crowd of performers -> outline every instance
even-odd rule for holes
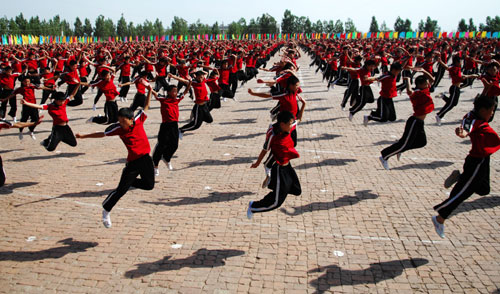
[[[46,111],[53,121],[52,133],[40,143],[48,151],[54,151],[61,141],[75,148],[81,139],[119,136],[128,151],[127,161],[117,188],[110,193],[103,202],[102,220],[105,227],[111,227],[110,211],[131,186],[145,190],[154,189],[155,178],[158,174],[161,160],[173,171],[172,158],[184,133],[195,131],[205,123],[213,123],[212,110],[219,109],[227,98],[237,100],[236,90],[257,76],[259,71],[274,72],[274,78],[266,80],[257,79],[257,83],[266,85],[269,89],[260,93],[248,88],[248,94],[261,98],[277,100],[277,105],[270,110],[272,122],[266,134],[262,150],[250,168],[264,167],[266,178],[262,185],[272,190],[259,201],[250,201],[246,216],[251,219],[254,214],[273,210],[281,206],[288,194],[301,195],[300,180],[289,161],[298,158],[296,127],[303,117],[306,106],[299,80],[297,60],[304,54],[309,55],[316,72],[322,74],[326,89],[342,86],[347,88],[338,101],[343,111],[349,106],[349,121],[368,104],[376,102],[376,109],[363,117],[363,126],[368,126],[370,122],[392,122],[397,119],[393,99],[406,91],[415,112],[408,118],[401,140],[381,151],[380,162],[385,169],[389,169],[388,160],[393,156],[399,158],[407,150],[424,147],[427,143],[423,120],[434,110],[433,96],[447,71],[452,81],[448,92],[435,95],[446,103],[434,116],[439,126],[446,115],[459,103],[460,89],[473,86],[477,79],[483,84],[462,122],[456,129],[456,135],[463,138],[470,137],[472,148],[465,160],[463,172],[456,170],[445,181],[446,189],[454,185],[449,197],[434,208],[438,214],[431,218],[436,232],[444,239],[444,223],[454,209],[474,193],[485,195],[490,192],[489,171],[490,156],[500,148],[500,138],[489,124],[494,118],[500,92],[500,41],[493,39],[365,39],[360,40],[302,40],[298,41],[268,40],[112,43],[90,44],[55,44],[0,47],[0,128],[18,128],[20,141],[24,136],[24,128],[28,128],[30,137],[36,141],[36,128]],[[86,122],[106,125],[102,132],[82,134],[73,132],[69,124],[66,107],[80,107],[87,99],[95,112],[103,95],[105,99],[103,113],[89,118]],[[152,153],[144,126],[152,97],[159,102],[162,119],[156,145]],[[179,127],[179,103],[187,96],[194,102],[188,124]],[[131,85],[137,89],[129,107],[119,108],[117,102],[128,103]],[[379,98],[375,99],[370,84],[378,82],[381,89]],[[0,156],[0,187],[6,182]],[[278,54],[277,61],[266,68],[270,58]],[[67,84],[64,91],[59,91],[62,84]],[[18,104],[22,107],[18,121]]]

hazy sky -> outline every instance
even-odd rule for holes
[[[393,0],[380,1],[368,0],[341,1],[325,0],[277,0],[273,1],[267,0],[234,1],[226,0],[189,0],[179,1],[125,0],[119,1],[107,0],[88,0],[84,1],[58,0],[41,1],[37,0],[22,0],[18,1],[4,1],[0,15],[9,18],[16,16],[22,12],[25,18],[38,15],[42,19],[49,19],[58,14],[72,25],[77,16],[82,19],[89,18],[93,25],[95,18],[101,14],[114,20],[116,24],[122,13],[127,21],[135,24],[142,23],[147,19],[154,21],[157,17],[162,21],[165,27],[170,26],[174,16],[179,16],[185,19],[190,23],[200,19],[202,23],[212,24],[216,21],[226,24],[244,17],[248,21],[252,18],[256,18],[265,13],[269,13],[280,23],[285,9],[289,9],[296,16],[308,16],[313,23],[319,20],[342,20],[353,19],[358,31],[367,32],[373,15],[375,15],[380,26],[384,20],[391,30],[398,15],[404,19],[409,18],[412,22],[412,28],[416,29],[420,20],[429,16],[437,21],[443,31],[456,31],[459,20],[473,18],[475,24],[484,23],[487,16],[494,16],[500,12],[498,0],[453,1],[449,0],[421,0],[415,1]]]

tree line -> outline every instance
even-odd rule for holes
[[[81,20],[78,16],[72,24],[58,15],[49,20],[41,19],[37,16],[26,19],[22,13],[15,17],[9,19],[5,16],[0,19],[0,35],[18,34],[43,35],[88,36],[101,37],[118,36],[122,37],[131,36],[193,35],[216,34],[276,34],[281,32],[285,34],[302,33],[344,33],[357,32],[358,30],[353,20],[349,18],[344,22],[340,20],[318,20],[314,22],[305,16],[296,16],[289,10],[285,10],[280,26],[274,17],[266,13],[259,17],[251,18],[248,22],[244,17],[225,26],[217,22],[211,25],[203,23],[199,18],[196,22],[190,23],[181,17],[175,16],[170,24],[166,26],[158,18],[153,21],[146,20],[141,24],[135,24],[131,21],[127,22],[123,14],[116,23],[111,19],[99,14],[93,23],[87,18]],[[457,31],[500,31],[500,16],[486,17],[486,22],[476,26],[471,18],[467,23],[465,19],[461,19],[458,24]],[[389,27],[384,20],[380,25],[374,15],[371,20],[369,32],[383,32],[390,31],[403,32],[414,31],[411,21],[398,16],[393,27]],[[427,20],[421,20],[415,29],[421,31],[438,33],[441,29],[438,25],[438,21],[427,16]]]

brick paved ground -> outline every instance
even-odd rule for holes
[[[105,229],[101,223],[101,203],[107,193],[116,187],[127,152],[118,137],[80,141],[75,149],[61,143],[55,153],[46,152],[38,143],[50,133],[50,119],[38,127],[37,142],[27,136],[20,143],[15,130],[4,131],[0,136],[1,151],[7,175],[6,186],[0,189],[0,293],[94,293],[98,292],[139,293],[472,293],[500,293],[500,237],[499,156],[493,155],[491,165],[491,194],[483,197],[475,195],[462,205],[446,226],[447,239],[440,239],[435,233],[430,220],[433,206],[448,196],[441,184],[452,170],[461,168],[470,144],[454,135],[455,124],[471,107],[473,96],[480,91],[479,83],[462,94],[459,106],[450,113],[442,126],[435,126],[433,115],[427,119],[428,146],[405,153],[400,161],[390,159],[391,171],[383,170],[377,158],[380,150],[400,137],[407,117],[411,114],[411,105],[405,94],[396,99],[398,121],[390,124],[370,124],[368,128],[362,127],[362,111],[351,124],[339,107],[343,86],[328,92],[320,77],[307,66],[310,61],[307,55],[300,60],[302,83],[308,103],[304,121],[298,129],[300,158],[293,162],[302,184],[303,193],[300,197],[290,196],[280,210],[254,216],[252,220],[245,218],[248,201],[260,199],[268,191],[260,188],[264,170],[248,168],[260,151],[269,121],[268,111],[275,102],[247,95],[247,87],[257,87],[254,80],[238,91],[238,101],[225,102],[222,109],[213,112],[215,122],[185,136],[173,161],[175,171],[169,172],[163,164],[154,191],[130,190],[112,212],[113,229]],[[75,132],[100,131],[103,127],[83,123],[93,112],[88,98],[80,108],[69,108],[70,124]],[[146,127],[152,147],[156,142],[156,135],[161,121],[158,103],[154,101]],[[181,103],[181,120],[188,120],[192,102],[187,99]],[[438,92],[446,90],[450,82],[447,76]],[[498,117],[492,125],[499,132],[500,126]],[[444,104],[441,99],[435,100],[438,109]]]

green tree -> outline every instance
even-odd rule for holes
[[[474,23],[472,18],[470,18],[469,21],[468,31],[477,31],[477,28],[475,24]]]
[[[295,33],[297,32],[296,27],[297,16],[293,15],[289,9],[285,10],[283,18],[281,24],[281,32],[285,34]]]
[[[154,23],[153,26],[153,35],[161,36],[165,35],[165,30],[161,21],[157,18]]]
[[[457,30],[460,32],[464,32],[468,31],[468,25],[466,23],[465,19],[462,18],[459,22]]]
[[[123,14],[121,14],[121,16],[117,23],[116,30],[117,35],[121,37],[125,37],[125,36],[129,35],[128,30],[127,22],[126,21]]]
[[[350,18],[349,17],[345,23],[345,29],[346,33],[358,32],[357,31],[356,26],[354,24],[353,20]]]
[[[378,32],[379,30],[379,28],[377,20],[376,20],[375,16],[372,16],[371,22],[369,30],[369,32]]]
[[[431,32],[436,33],[440,31],[440,29],[438,25],[436,24],[438,23],[437,20],[433,20],[429,17],[428,16],[425,22],[425,24],[423,20],[421,20],[418,26],[418,31],[423,32]]]
[[[323,33],[325,30],[323,26],[323,24],[319,19],[317,22],[313,24],[313,32],[318,33]]]
[[[9,29],[9,21],[5,16],[1,18],[0,19],[0,34],[10,34]]]
[[[172,34],[177,35],[187,35],[188,33],[188,25],[187,21],[182,18],[175,16],[174,15],[174,20],[173,20],[171,25],[172,29]]]
[[[323,22],[323,27],[325,32],[330,34],[335,32],[335,22],[334,24],[333,20],[329,20],[328,22],[326,21]]]
[[[411,21],[408,19],[404,20],[402,19],[398,16],[394,25],[394,31],[399,32],[405,32],[412,31],[411,26]]]
[[[334,27],[334,33],[344,33],[344,29],[343,22],[341,20],[337,20]]]
[[[212,26],[210,33],[211,34],[220,34],[220,30],[218,22],[216,21]]]
[[[383,21],[380,27],[380,31],[385,32],[389,31],[390,30],[387,26],[386,22],[384,21]]]
[[[265,33],[271,34],[278,33],[279,31],[279,27],[278,27],[276,19],[270,15],[266,13],[259,17],[258,16],[256,23],[258,24],[259,28],[259,32],[262,33],[267,34]]]
[[[493,18],[488,16],[486,19],[486,24],[480,24],[480,29],[481,31],[496,32],[500,31],[500,16],[496,16]]]
[[[83,28],[83,34],[86,36],[92,36],[94,34],[94,30],[90,21],[88,18],[85,18]]]
[[[76,36],[83,36],[84,34],[83,25],[79,17],[76,17],[76,19],[74,25],[74,32]]]

